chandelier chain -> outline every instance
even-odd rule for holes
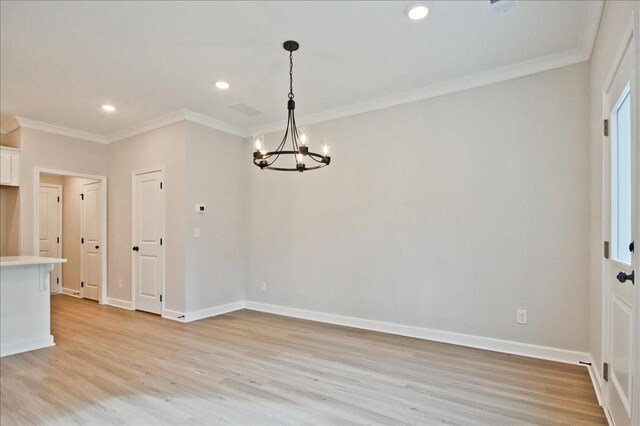
[[[288,95],[289,99],[293,99],[294,98],[293,89],[293,57],[292,59],[293,53],[289,51],[290,67],[289,73],[290,85],[290,91]]]

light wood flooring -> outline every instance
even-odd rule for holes
[[[455,424],[478,425],[552,424],[607,424],[585,368],[474,349],[306,321],[245,310],[184,325],[149,314],[128,311],[66,296],[53,296],[52,301],[52,325],[57,347],[1,358],[0,422],[3,426],[30,424],[231,424],[254,425],[279,424]]]

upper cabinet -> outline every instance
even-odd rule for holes
[[[19,174],[20,154],[20,150],[3,146],[0,146],[0,185],[19,186]]]

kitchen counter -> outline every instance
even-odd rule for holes
[[[35,256],[7,256],[5,257],[0,257],[0,267],[9,266],[15,266],[43,264],[52,264],[65,263],[66,259],[55,258]]]
[[[48,347],[54,345],[54,340],[50,328],[50,306],[49,273],[57,263],[65,263],[66,259],[31,256],[11,256],[9,257],[0,257],[0,357]]]

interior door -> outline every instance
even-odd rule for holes
[[[46,257],[53,257],[57,258],[61,257],[61,208],[61,188],[57,185],[53,185],[41,184],[39,194],[39,255]],[[59,293],[61,289],[61,264],[55,264],[49,275],[50,279],[50,293]]]
[[[84,298],[99,301],[100,297],[101,281],[102,276],[100,255],[101,245],[101,235],[100,222],[101,224],[100,182],[92,181],[87,181],[82,184],[81,217],[81,293]]]
[[[604,332],[605,351],[603,355],[608,371],[608,379],[605,383],[605,402],[616,426],[631,424],[632,405],[640,402],[632,400],[634,327],[634,294],[635,288],[633,271],[634,251],[635,247],[633,241],[635,216],[638,214],[636,197],[638,176],[636,163],[638,102],[635,98],[633,69],[634,55],[633,43],[629,43],[620,63],[605,94],[605,109],[608,113],[608,129],[607,146],[609,161],[608,173],[605,174],[605,186],[609,188],[608,202],[605,208],[608,217],[609,255],[605,262],[606,310]]]
[[[164,286],[164,252],[163,248],[164,218],[164,205],[163,174],[162,170],[134,175],[133,202],[133,233],[133,258],[134,304],[136,309],[158,314],[162,313],[162,294]]]

